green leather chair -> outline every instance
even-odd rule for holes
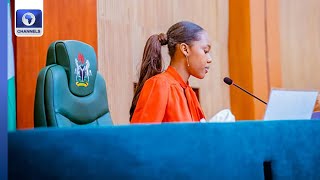
[[[81,125],[97,126],[104,125],[112,125],[112,122],[109,110],[107,97],[106,86],[104,79],[97,71],[96,55],[93,47],[85,43],[73,40],[68,40],[66,41],[57,41],[52,43],[48,49],[47,56],[46,67],[41,70],[38,76],[36,90],[34,109],[34,123],[35,127],[71,127]]]

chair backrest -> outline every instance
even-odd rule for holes
[[[36,90],[34,109],[34,123],[35,127],[41,127],[45,126],[49,127],[68,127],[80,125],[90,125],[94,126],[103,125],[111,125],[112,123],[108,105],[106,86],[104,79],[97,71],[96,55],[94,49],[89,45],[79,41],[71,40],[65,41],[57,41],[52,43],[48,49],[47,56],[46,67],[41,70],[38,76]]]

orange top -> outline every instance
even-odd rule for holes
[[[140,95],[132,118],[131,123],[150,123],[173,122],[183,122],[200,121],[200,119],[205,118],[204,114],[201,108],[195,93],[189,85],[183,81],[181,77],[173,67],[169,66],[167,70],[162,73],[152,77],[146,81],[144,85]]]

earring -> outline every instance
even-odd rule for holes
[[[188,56],[185,55],[187,63],[188,68],[190,65],[189,66],[189,61]]]

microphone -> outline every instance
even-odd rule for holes
[[[246,90],[237,85],[238,84],[233,83],[233,80],[228,77],[225,77],[223,80],[226,84],[231,85],[233,85],[245,92],[251,96],[255,98],[265,104],[268,104],[266,102],[257,97]]]

